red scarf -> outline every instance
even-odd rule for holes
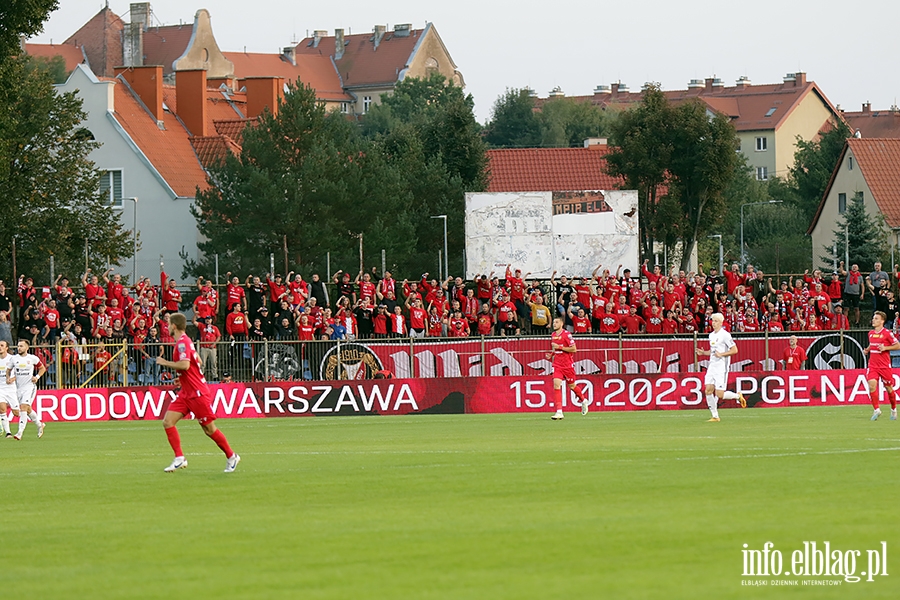
[[[848,285],[858,285],[861,273],[859,271],[855,272],[852,271],[848,273]]]

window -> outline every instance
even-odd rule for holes
[[[765,115],[766,118],[770,117],[776,112],[777,108],[778,107],[773,107],[769,109]]]
[[[767,151],[767,137],[756,137],[756,151]]]
[[[848,158],[848,170],[853,170],[853,158],[854,157],[850,156]]]
[[[838,208],[839,214],[843,214],[846,212],[847,204],[847,200],[846,193],[838,193]]]
[[[767,167],[763,166],[764,167],[757,167],[757,180],[764,181],[768,181],[768,174]]]
[[[349,103],[347,102],[341,102],[340,108],[340,112],[343,114],[348,114],[349,112]]]
[[[101,172],[100,183],[100,194],[107,198],[110,206],[117,207],[122,207],[123,201],[122,170],[109,170]]]
[[[860,191],[856,192],[855,193],[855,199],[859,201],[860,202],[864,202],[864,192]]]
[[[363,112],[366,113],[368,112],[372,103],[372,97],[370,96],[364,96],[363,101]]]

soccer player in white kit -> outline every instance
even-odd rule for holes
[[[15,358],[9,351],[9,346],[8,342],[4,340],[0,340],[0,380],[0,424],[2,424],[2,431],[6,438],[13,437],[9,425],[9,419],[7,413],[8,409],[18,412],[19,408],[16,389],[15,378],[7,376],[11,366]]]
[[[705,377],[705,392],[709,409],[712,415],[708,422],[719,422],[718,405],[719,399],[732,400],[737,400],[742,408],[746,408],[746,400],[742,394],[727,391],[727,379],[731,356],[737,354],[738,349],[729,331],[723,328],[724,316],[720,313],[714,313],[711,317],[713,330],[709,335],[709,351],[698,348],[696,352],[700,356],[709,356],[710,358]]]
[[[7,371],[7,382],[14,380],[16,385],[16,390],[19,407],[19,418],[18,431],[13,437],[17,440],[21,440],[29,417],[34,422],[38,430],[37,434],[40,439],[44,432],[44,425],[40,420],[36,412],[31,408],[37,394],[36,383],[46,371],[46,367],[38,357],[28,353],[29,345],[26,340],[19,340],[17,347],[18,353],[9,365]]]

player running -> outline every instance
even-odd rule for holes
[[[161,357],[157,357],[157,365],[177,370],[179,388],[175,400],[170,404],[164,417],[163,424],[168,440],[175,454],[174,461],[163,471],[171,473],[188,465],[181,448],[180,436],[176,424],[189,413],[193,413],[205,434],[211,438],[225,454],[227,459],[225,473],[234,472],[241,457],[232,451],[224,434],[216,426],[214,422],[216,418],[211,407],[211,395],[206,381],[201,370],[199,357],[190,338],[186,334],[186,317],[180,313],[173,313],[169,319],[169,332],[175,341],[174,361],[169,361]]]
[[[19,421],[17,433],[12,437],[17,440],[21,440],[29,418],[34,422],[37,428],[37,437],[42,438],[44,431],[44,424],[32,408],[37,392],[36,383],[47,369],[39,357],[28,353],[29,345],[26,340],[20,339],[17,345],[18,354],[11,359],[6,372],[7,383],[15,382],[18,407]]]
[[[7,413],[9,408],[16,412],[19,410],[19,406],[16,389],[15,378],[7,375],[8,374],[15,359],[13,355],[9,353],[9,346],[8,342],[4,340],[0,340],[0,373],[3,373],[0,377],[0,421],[3,433],[8,438],[13,437],[10,431],[9,420]]]
[[[870,398],[875,411],[870,419],[875,422],[881,414],[881,410],[879,406],[878,379],[883,382],[891,407],[891,420],[897,420],[896,394],[893,388],[893,379],[890,352],[894,350],[900,350],[900,343],[891,331],[885,328],[886,314],[881,311],[876,311],[872,318],[872,325],[874,329],[868,333],[869,345],[863,352],[870,356],[866,377],[868,381]]]
[[[710,356],[705,379],[705,392],[711,417],[707,422],[719,422],[718,405],[719,399],[732,400],[737,400],[742,408],[746,408],[746,400],[742,394],[727,391],[727,379],[731,356],[736,355],[738,351],[737,347],[729,331],[723,328],[724,316],[720,313],[714,313],[710,318],[713,328],[709,335],[710,350],[703,350],[699,348],[696,351],[699,356]]]
[[[546,354],[547,359],[553,362],[553,381],[557,410],[552,417],[553,420],[560,420],[564,418],[562,385],[564,380],[580,401],[582,409],[582,415],[586,415],[589,408],[589,403],[575,384],[575,376],[573,361],[577,349],[571,333],[564,329],[564,319],[558,316],[552,322],[553,332],[551,336],[551,352]]]

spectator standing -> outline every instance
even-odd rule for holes
[[[839,268],[841,276],[845,276],[843,292],[843,304],[847,311],[847,316],[851,321],[854,327],[858,327],[860,320],[860,312],[859,310],[860,302],[864,299],[865,291],[862,275],[857,264],[853,264],[849,272],[843,271],[843,260]]]
[[[330,307],[327,289],[324,282],[320,278],[319,274],[316,273],[312,275],[310,285],[310,297],[315,298],[319,307],[323,309]]]
[[[248,314],[251,318],[255,318],[260,315],[260,311],[266,304],[266,288],[261,281],[260,277],[256,276],[250,275],[245,282],[246,293],[248,308]]]
[[[872,297],[873,310],[885,312],[886,306],[886,297],[880,292],[889,288],[890,284],[889,274],[882,270],[882,263],[876,262],[873,270],[866,278],[866,286]]]
[[[798,345],[798,340],[797,336],[793,335],[789,338],[789,346],[783,350],[783,361],[785,370],[802,370],[807,359],[806,351],[803,347]]]
[[[229,282],[226,287],[226,311],[231,315],[233,306],[238,305],[242,311],[247,311],[247,301],[245,289],[241,284],[237,276],[232,277],[230,272],[226,274],[226,278]]]

